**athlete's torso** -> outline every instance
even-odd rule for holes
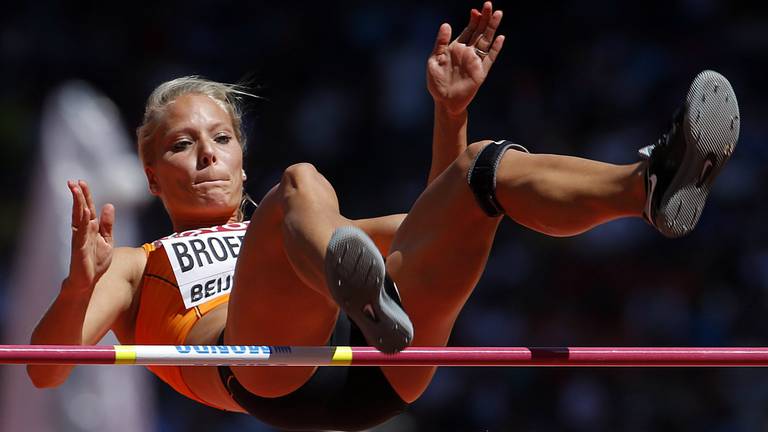
[[[139,298],[134,326],[134,344],[184,345],[188,343],[188,337],[195,326],[209,311],[225,309],[232,286],[234,268],[247,224],[244,222],[178,233],[142,246],[148,256],[143,275],[139,283]],[[147,368],[179,392],[193,399],[206,403],[193,393],[183,378],[181,368],[174,366],[156,366]],[[223,329],[223,320],[214,320]]]

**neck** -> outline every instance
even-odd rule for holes
[[[196,229],[238,222],[240,221],[238,209],[234,213],[226,217],[199,218],[189,219],[182,217],[173,218],[173,228],[176,233]]]

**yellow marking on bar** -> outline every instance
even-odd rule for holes
[[[349,365],[352,361],[353,355],[351,347],[345,346],[338,346],[335,350],[331,362],[332,365]]]
[[[114,345],[115,353],[115,364],[135,364],[136,358],[137,357],[135,347],[131,345]]]

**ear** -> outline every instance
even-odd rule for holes
[[[151,167],[145,167],[144,171],[147,178],[149,190],[151,194],[157,196],[160,192],[160,187],[155,174]]]
[[[242,173],[242,180],[244,183],[247,179],[247,176],[245,171],[243,168]]]

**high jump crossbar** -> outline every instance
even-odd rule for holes
[[[551,347],[410,347],[397,354],[385,354],[371,347],[325,346],[316,347],[302,346],[259,346],[191,345],[174,346],[158,345],[108,345],[88,346],[66,345],[0,345],[0,364],[75,364],[212,366],[217,365],[244,366],[486,366],[509,367],[768,367],[768,347]]]

